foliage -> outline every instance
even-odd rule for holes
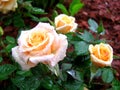
[[[62,3],[58,3],[57,5],[57,9],[58,7],[62,12],[62,13],[73,16],[85,5],[79,0],[72,0],[72,1],[69,6],[68,11],[67,9]]]
[[[63,3],[63,1],[61,0],[55,1],[57,0],[18,0],[18,7],[16,11],[14,12],[9,13],[5,16],[1,16],[0,21],[4,22],[4,26],[0,26],[0,79],[0,86],[2,86],[4,90],[19,90],[17,89],[24,90],[85,90],[85,88],[87,88],[91,90],[95,90],[96,85],[101,85],[105,87],[108,86],[112,87],[107,89],[118,90],[120,89],[120,81],[115,77],[116,73],[114,69],[112,67],[108,67],[98,68],[94,70],[95,72],[92,78],[91,79],[91,74],[93,70],[92,68],[92,64],[90,60],[90,54],[88,50],[90,44],[96,44],[102,42],[106,42],[106,41],[99,37],[96,38],[91,32],[92,30],[98,36],[102,35],[106,32],[101,21],[99,25],[98,24],[98,23],[92,19],[88,19],[89,28],[91,31],[87,30],[83,30],[83,32],[78,31],[76,32],[72,32],[65,34],[67,37],[69,43],[68,50],[66,56],[63,61],[62,60],[59,64],[59,74],[57,77],[46,65],[40,64],[39,64],[35,67],[27,71],[25,71],[21,70],[20,66],[14,61],[11,54],[11,50],[17,43],[17,38],[16,38],[12,36],[5,36],[4,29],[3,27],[13,25],[13,27],[18,27],[19,31],[24,28],[32,28],[27,24],[25,23],[25,19],[29,19],[32,22],[50,22],[54,26],[54,22],[52,21],[57,14],[57,9],[55,10],[51,13],[52,17],[47,17],[48,14],[46,10],[48,7],[52,7],[55,4],[57,8],[59,8],[62,12],[62,13],[73,16],[82,8],[84,4],[79,0],[73,0],[68,9],[67,8]]]

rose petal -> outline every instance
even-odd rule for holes
[[[55,21],[56,31],[60,32],[61,33],[75,32],[76,28],[77,30],[77,25],[79,24],[75,23],[75,18],[71,16],[68,16],[64,14],[60,14],[59,16],[55,17]],[[67,20],[63,20],[64,16],[66,19]],[[68,22],[69,22],[69,23],[68,24]]]
[[[109,60],[105,61],[105,60],[102,60],[98,58],[101,56],[101,53],[100,53],[100,46],[101,44],[98,44],[94,46],[93,45],[89,45],[89,51],[90,51],[91,60],[96,65],[101,67],[103,67],[103,66],[111,66],[111,64],[113,60],[113,50],[112,47],[109,44],[102,44],[103,45],[106,47],[106,49],[110,50],[110,57],[109,57]],[[93,47],[95,47],[97,49],[97,53],[99,54],[96,56],[93,54]],[[99,56],[97,57],[97,56]]]
[[[13,48],[12,49],[12,55],[17,63],[19,63],[23,70],[28,70],[32,67],[34,66],[27,65],[24,61],[23,61],[19,55],[18,48],[18,46],[17,46]]]
[[[65,35],[59,34],[60,41],[59,42],[60,45],[58,46],[60,46],[57,51],[56,50],[55,56],[51,62],[50,64],[51,66],[55,66],[59,61],[63,60],[66,55],[66,50],[68,45],[67,38]]]

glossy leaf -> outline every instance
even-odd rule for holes
[[[101,35],[105,34],[105,30],[102,22],[100,22],[100,24],[97,29],[98,34],[102,34]]]
[[[71,68],[72,66],[72,64],[67,63],[63,63],[62,66],[62,70],[67,70]]]
[[[31,76],[32,74],[33,73],[29,70],[27,71],[19,71],[15,72],[19,75],[24,76]]]
[[[5,48],[5,49],[7,52],[11,52],[11,49],[16,45],[14,44],[8,44]]]
[[[105,68],[104,70],[103,68],[102,79],[103,81],[107,83],[113,82],[112,81],[114,78],[113,71],[111,69],[107,68]]]
[[[71,15],[72,16],[73,16],[85,5],[79,0],[72,0],[72,3],[70,4],[69,11]]]
[[[75,45],[75,51],[77,55],[84,55],[88,54],[88,46],[90,46],[86,43],[82,41],[78,42],[76,42]]]
[[[56,7],[60,9],[63,13],[68,15],[69,14],[66,8],[63,4],[58,3]]]
[[[68,82],[65,84],[65,88],[67,88],[64,90],[83,90],[83,83],[82,83],[78,81],[73,81],[75,82]]]
[[[120,90],[120,81],[116,80],[115,79],[112,83],[112,90]]]
[[[89,19],[88,21],[89,27],[90,25],[89,29],[95,32],[97,32],[98,25],[96,21],[92,19]]]
[[[18,14],[20,13],[16,14],[15,14],[13,19],[13,23],[15,27],[21,28],[25,26],[24,20],[23,20],[21,15]]]
[[[4,58],[0,57],[0,63],[4,60],[2,59]]]
[[[89,43],[94,42],[94,38],[92,34],[90,32],[86,31],[83,31],[85,32],[81,35],[78,35],[78,37],[79,37],[83,40]]]
[[[35,90],[40,86],[40,82],[41,82],[39,78],[35,77],[35,76],[27,78],[18,76],[14,78],[12,78],[12,82],[21,90]]]
[[[51,90],[53,86],[54,85],[52,80],[48,77],[47,77],[42,81],[42,85],[44,88],[49,90],[50,89]]]
[[[6,36],[6,41],[11,44],[14,44],[15,42],[15,38],[14,38],[10,36]]]
[[[78,4],[80,3],[76,4],[73,6],[72,7],[70,10],[71,17],[72,16],[74,16],[79,10],[80,12],[80,10],[83,6],[83,4],[82,3]]]
[[[10,64],[4,64],[6,65],[1,65],[0,68],[0,80],[4,80],[8,78],[8,74],[9,75],[16,70],[16,67]]]

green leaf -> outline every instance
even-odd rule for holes
[[[12,17],[7,17],[4,23],[5,26],[9,26],[13,21]]]
[[[102,22],[100,22],[100,24],[97,29],[97,33],[100,34],[105,34],[105,30]]]
[[[42,86],[48,90],[51,90],[54,84],[53,83],[53,82],[50,77],[45,77],[47,78],[43,79],[42,84]]]
[[[89,32],[85,30],[83,34],[78,36],[79,37],[83,40],[89,43],[90,43],[94,42],[94,38],[92,34]]]
[[[63,13],[68,15],[69,14],[66,8],[63,4],[58,3],[56,7],[60,9]]]
[[[54,84],[51,90],[61,90],[59,86],[55,85]]]
[[[14,38],[10,36],[6,36],[6,41],[10,44],[14,44],[15,42],[15,38]]]
[[[33,21],[40,22],[40,19],[39,18],[35,16],[30,13],[24,13],[26,17],[30,17]]]
[[[11,52],[11,50],[14,46],[15,48],[15,44],[9,44],[5,47],[5,51],[10,52]]]
[[[113,80],[112,85],[112,90],[120,90],[120,81],[116,80]]]
[[[33,7],[30,5],[26,5],[26,7],[25,7],[30,13],[35,14],[48,14],[46,13],[45,13],[44,9],[39,8],[35,7]]]
[[[62,70],[66,70],[71,69],[72,65],[72,64],[67,63],[63,63],[61,67],[62,67]]]
[[[78,81],[73,81],[75,82],[66,82],[65,86],[65,90],[83,90],[83,83],[82,83]]]
[[[8,74],[9,75],[16,70],[16,67],[12,65],[8,64],[6,64],[1,66],[0,67],[0,80],[4,80],[8,78]]]
[[[4,60],[2,59],[4,58],[0,57],[0,63]]]
[[[47,17],[43,17],[39,19],[39,21],[44,22],[48,21],[49,18]]]
[[[94,32],[97,32],[98,25],[96,21],[92,19],[89,19],[88,22],[89,26],[91,27],[88,28]]]
[[[18,76],[14,78],[12,78],[13,85],[14,84],[21,90],[37,90],[37,89],[40,85],[41,82],[39,78],[34,76],[27,78],[19,76]]]
[[[13,19],[13,23],[15,27],[21,28],[21,27],[25,26],[24,21],[25,20],[23,20],[21,15],[19,15],[19,13],[15,15]]]
[[[35,7],[31,7],[33,8],[29,11],[33,14],[48,14],[46,13],[45,12],[43,9]]]
[[[102,76],[102,80],[107,83],[113,82],[112,81],[114,78],[113,71],[112,70],[108,68],[104,68],[103,71]]]
[[[27,77],[25,76],[31,76],[32,74],[33,73],[29,70],[27,71],[17,71],[16,74],[23,76]]]
[[[88,46],[90,46],[86,43],[82,41],[78,42],[76,42],[75,45],[75,51],[77,55],[84,55],[88,54]]]
[[[69,11],[72,16],[73,16],[85,5],[79,0],[72,0],[72,3],[70,4]]]
[[[53,10],[52,17],[51,17],[53,21],[57,15],[58,17],[58,12],[55,10]]]
[[[70,3],[70,7],[71,9],[73,5],[74,6],[76,4],[81,3],[81,0],[72,0],[71,5]]]
[[[79,4],[80,3],[76,4],[73,6],[72,7],[69,11],[70,11],[71,16],[74,16],[79,10],[80,12],[80,10],[83,6],[84,4],[81,3]]]
[[[77,80],[81,82],[83,82],[83,73],[73,70],[71,70],[67,71],[68,74],[72,76],[75,80]]]

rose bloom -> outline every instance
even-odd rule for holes
[[[39,63],[47,64],[48,65],[52,67],[54,67],[59,61],[63,60],[66,55],[66,51],[68,44],[67,37],[65,35],[61,34],[57,34],[56,31],[55,31],[53,26],[49,26],[51,25],[47,23],[39,23],[37,26],[30,30],[26,31],[22,31],[21,34],[18,39],[18,46],[17,46],[13,48],[12,49],[12,56],[14,57],[15,61],[19,63],[21,66],[23,70],[27,70],[30,69],[30,68],[35,66]]]
[[[79,24],[75,23],[75,18],[71,16],[68,16],[64,14],[61,14],[56,17],[55,18],[55,25],[57,32],[67,34],[65,33],[71,32],[75,32],[76,28],[77,30],[77,25]]]
[[[101,43],[94,46],[92,45],[89,46],[90,55],[91,57],[91,61],[93,62],[93,64],[99,67],[110,66],[111,66],[111,65],[113,58],[113,51],[112,47],[108,44],[105,44]]]
[[[17,8],[17,0],[0,0],[0,12],[4,13],[4,14],[12,10],[13,11],[15,11],[15,8]]]

